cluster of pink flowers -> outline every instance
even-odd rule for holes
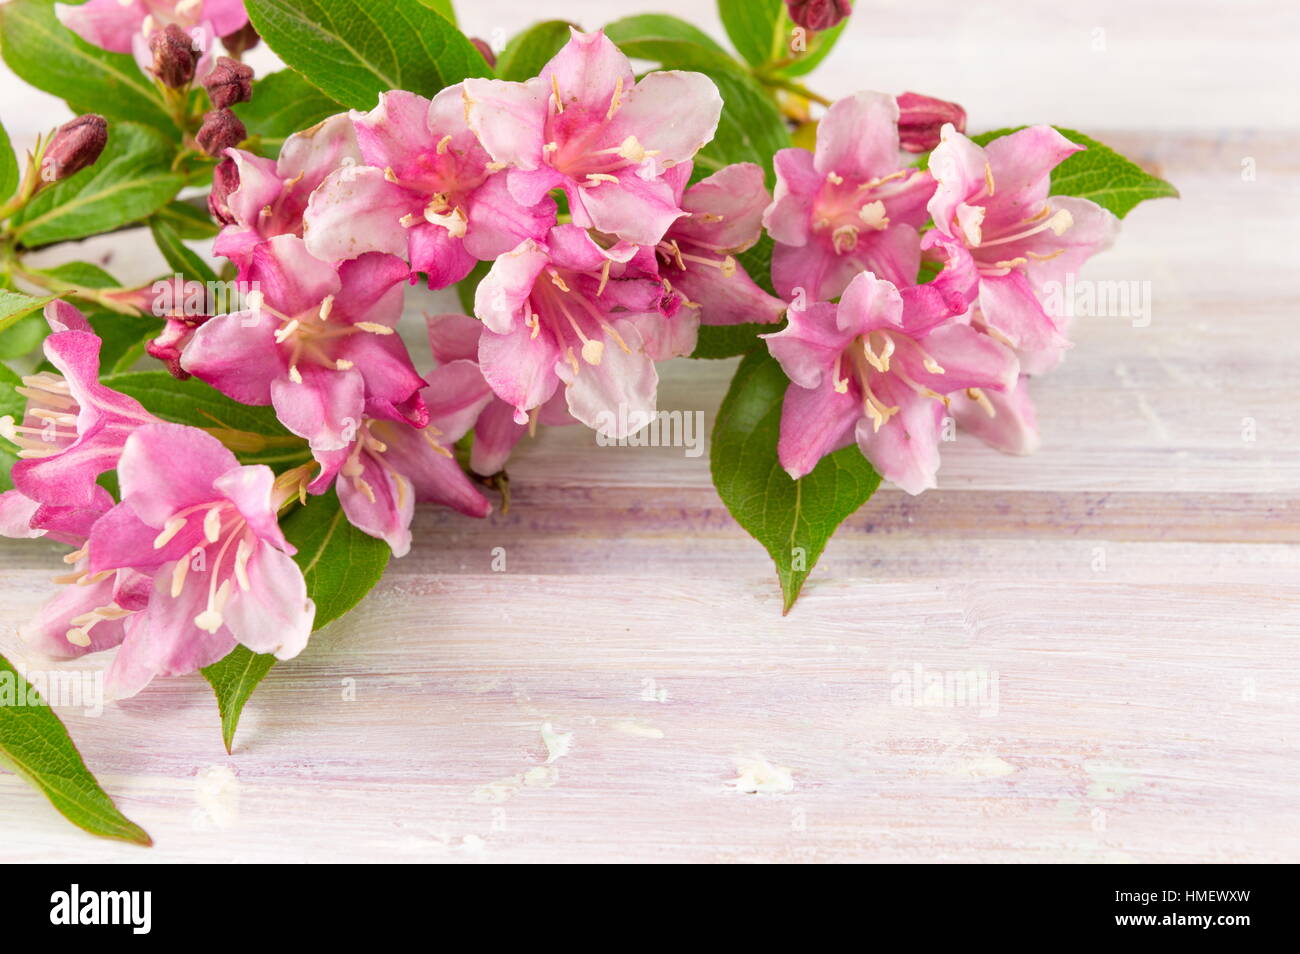
[[[194,375],[238,402],[266,406],[310,447],[315,463],[277,476],[265,466],[244,466],[210,433],[158,420],[135,401],[98,383],[99,340],[71,305],[51,304],[46,355],[57,370],[26,378],[27,416],[2,428],[21,449],[12,491],[0,496],[0,533],[54,538],[71,546],[69,583],[30,628],[37,645],[56,656],[122,647],[109,673],[114,695],[135,693],[155,675],[189,672],[224,657],[237,643],[287,659],[305,646],[315,613],[277,515],[292,498],[335,490],[350,522],[405,554],[415,502],[430,501],[482,518],[491,506],[454,458],[453,445],[473,430],[470,470],[491,476],[530,426],[580,422],[616,440],[656,409],[657,362],[693,352],[700,324],[789,323],[765,342],[789,378],[777,454],[793,479],[809,473],[823,456],[855,442],[879,473],[912,494],[934,486],[945,416],[1003,451],[1027,452],[1037,437],[1025,378],[1052,368],[1067,345],[1064,317],[1047,311],[1042,290],[1113,240],[1117,219],[1087,200],[1048,196],[1050,171],[1078,148],[1048,126],[1028,128],[979,147],[946,121],[925,170],[902,161],[960,107],[908,93],[902,141],[898,100],[866,92],[836,102],[818,126],[816,150],[786,149],[775,156],[775,196],[754,164],[729,165],[692,184],[695,155],[714,135],[723,103],[713,82],[697,72],[652,72],[638,81],[628,60],[603,33],[574,33],[564,49],[526,83],[471,78],[432,97],[392,90],[369,112],[342,113],[288,139],[275,161],[230,147],[215,172],[209,208],[223,226],[214,247],[253,289],[240,310],[199,321],[172,319],[150,348],[179,375]],[[162,25],[155,14],[218,35],[244,25],[241,3],[95,0],[60,13],[82,35],[106,48],[139,51]],[[428,317],[427,336],[438,367],[422,376],[397,331],[408,284],[445,288],[468,277],[478,262],[492,263],[475,291],[474,314]],[[774,240],[770,296],[736,260],[766,232]],[[96,482],[109,469],[118,471],[120,503]],[[925,261],[937,270],[932,281],[918,282]]]
[[[925,170],[900,165],[899,105],[892,95],[861,93],[834,103],[818,127],[816,150],[786,149],[775,156],[778,186],[762,221],[775,242],[772,277],[777,290],[791,302],[786,329],[763,337],[792,383],[784,401],[778,452],[781,464],[795,479],[810,472],[824,455],[855,443],[880,474],[913,495],[935,486],[945,417],[1007,453],[1028,453],[1038,440],[1026,379],[1055,367],[1067,346],[1065,314],[1052,314],[1046,289],[1112,242],[1119,225],[1114,215],[1086,199],[1049,196],[1050,174],[1059,163],[1081,148],[1047,125],[1025,128],[980,147],[947,122]],[[917,284],[923,258],[942,267],[932,282]]]

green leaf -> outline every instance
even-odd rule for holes
[[[0,364],[0,416],[10,415],[17,421],[22,421],[25,413],[26,399],[15,390],[21,383],[21,377],[4,364]],[[9,473],[17,459],[15,447],[6,441],[0,441],[0,492],[12,489],[13,485]]]
[[[101,379],[105,385],[137,399],[154,414],[165,420],[205,429],[238,432],[246,437],[247,447],[236,452],[239,459],[245,464],[262,463],[279,468],[307,461],[311,457],[306,442],[289,433],[278,421],[272,408],[246,405],[235,402],[196,378],[177,380],[164,371],[110,373]]]
[[[297,72],[285,68],[257,79],[253,99],[233,107],[236,113],[245,124],[250,136],[259,139],[259,153],[273,158],[277,157],[284,140],[290,135],[310,128],[331,116],[344,111],[344,107],[309,83]]]
[[[20,172],[16,156],[13,151],[12,145],[4,126],[0,123],[0,203],[12,196],[19,184],[20,178]]]
[[[550,20],[534,24],[511,39],[497,59],[495,70],[497,77],[504,80],[521,82],[537,75],[545,64],[566,44],[570,36],[570,22],[559,20]]]
[[[454,25],[458,24],[453,5],[452,0],[419,0],[423,5],[438,13]]]
[[[726,31],[736,49],[746,61],[755,66],[762,66],[785,56],[784,31],[777,33],[784,20],[784,3],[780,0],[718,0],[718,11]]]
[[[778,72],[783,75],[792,77],[806,75],[818,66],[832,51],[849,22],[848,17],[830,29],[814,34],[806,52],[798,55],[791,50],[790,54],[799,57],[793,62],[782,67]]]
[[[172,138],[179,138],[179,133],[163,106],[156,87],[142,72],[131,55],[108,52],[86,43],[57,21],[50,0],[11,0],[0,7],[0,53],[14,73],[31,85],[64,99],[76,113],[95,112],[110,120],[131,120],[145,123],[163,130]]]
[[[1179,197],[1179,192],[1172,184],[1148,173],[1135,163],[1101,143],[1075,130],[1057,127],[1059,132],[1072,142],[1085,146],[1085,150],[1069,157],[1052,171],[1050,194],[1074,196],[1089,199],[1123,219],[1141,201],[1163,197]],[[981,146],[1025,127],[1016,127],[997,130],[972,137]]]
[[[313,630],[318,630],[354,607],[378,582],[392,553],[387,543],[367,535],[348,522],[335,493],[332,489],[328,494],[310,498],[307,505],[297,508],[280,522],[287,540],[297,548],[295,560],[303,571],[308,596],[317,604]],[[254,653],[239,645],[233,652],[219,662],[202,670],[217,698],[224,742],[229,753],[244,704],[275,662],[274,655]]]
[[[699,329],[699,333],[696,347],[689,357],[696,359],[723,359],[746,354],[763,344],[756,335],[779,331],[782,326],[754,323],[714,326],[702,325]]]
[[[456,284],[456,290],[461,309],[466,315],[474,315],[474,301],[477,288],[479,284],[491,268],[492,262],[481,261],[477,263],[467,277]]]
[[[157,216],[152,216],[149,221],[150,229],[156,244],[167,263],[185,279],[194,280],[204,283],[216,283],[218,279],[211,267],[195,252],[184,244],[180,237],[168,222]]]
[[[298,549],[295,559],[303,570],[309,597],[317,604],[314,628],[318,630],[354,607],[377,584],[388,562],[392,551],[387,543],[364,533],[347,520],[335,493],[332,489],[328,494],[310,498],[306,506],[299,507],[280,523],[286,539]]]
[[[182,240],[200,240],[212,238],[218,234],[219,228],[212,220],[206,209],[199,208],[187,201],[177,200],[168,203],[154,213],[153,218],[166,222]]]
[[[6,659],[0,655],[0,762],[41,791],[59,812],[72,823],[92,834],[148,846],[153,842],[146,832],[122,814],[89,771],[59,718]]]
[[[766,548],[775,563],[784,596],[784,611],[788,613],[836,527],[871,497],[881,481],[855,445],[826,456],[809,475],[793,481],[780,466],[777,453],[782,402],[789,383],[777,362],[764,350],[755,350],[743,359],[720,409],[711,444],[711,473],[719,495],[735,519]]]
[[[417,0],[384,0],[383,4],[356,0],[247,0],[246,6],[255,28],[284,62],[333,99],[346,106],[367,110],[375,107],[380,93],[393,89],[410,90],[428,96],[467,77],[493,75],[478,49],[444,17],[434,15]]]
[[[605,33],[621,48],[624,43],[645,44],[660,41],[683,42],[697,45],[714,52],[727,55],[725,50],[706,33],[688,22],[673,16],[661,14],[646,14],[626,17],[605,26]]]
[[[212,687],[217,700],[224,744],[228,753],[232,753],[234,735],[245,704],[257,686],[270,670],[276,661],[274,655],[254,653],[243,645],[237,645],[233,651],[221,660],[201,670],[202,674]]]
[[[25,316],[37,310],[42,308],[57,296],[34,297],[21,293],[0,289],[0,334],[17,324]]]
[[[185,183],[185,177],[170,170],[175,148],[156,130],[134,123],[118,123],[110,128],[108,144],[96,164],[39,193],[14,220],[14,231],[24,245],[31,247],[93,235],[144,219],[172,199]]]

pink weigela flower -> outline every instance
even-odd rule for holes
[[[763,215],[763,224],[773,238],[772,274],[775,290],[789,301],[801,287],[810,301],[837,298],[856,274],[866,269],[900,287],[916,282],[920,261],[919,227],[927,220],[926,204],[935,185],[927,172],[900,167],[899,108],[893,96],[866,91],[836,102],[819,124],[815,154],[799,148],[779,150],[774,159],[777,178],[774,200]]]
[[[336,450],[350,443],[363,416],[406,421],[422,427],[428,419],[419,391],[424,385],[395,329],[402,310],[404,284],[410,273],[406,263],[394,256],[371,252],[334,268],[310,255],[301,239],[283,234],[254,248],[247,276],[260,290],[249,294],[246,310],[214,317],[195,330],[181,357],[182,368],[243,404],[272,406],[287,429],[308,441],[315,450]]]
[[[637,83],[629,59],[601,32],[582,33],[574,29],[571,40],[543,69],[539,76],[522,83],[468,78],[463,85],[467,121],[493,160],[510,167],[506,180],[512,197],[526,207],[536,204],[554,188],[564,189],[574,225],[596,229],[642,245],[653,245],[683,212],[663,174],[674,165],[690,159],[715,133],[723,102],[714,84],[704,74],[676,71],[652,72]]]
[[[787,328],[765,337],[770,351],[792,382],[785,394],[778,447],[779,461],[793,479],[809,473],[823,456],[855,442],[879,474],[913,495],[935,485],[942,425],[950,393],[968,391],[978,401],[984,387],[1003,391],[1016,383],[1017,360],[1010,350],[963,321],[974,278],[958,261],[956,269],[932,283],[901,289],[865,271],[851,281],[838,305],[820,302],[802,309],[791,306]]]
[[[82,5],[56,4],[55,11],[59,20],[88,43],[112,52],[133,54],[142,69],[148,70],[154,60],[147,41],[156,33],[175,24],[189,35],[205,55],[215,39],[236,32],[249,22],[243,0],[91,0]]]
[[[547,403],[563,382],[569,410],[575,418],[613,438],[626,437],[626,425],[610,418],[639,420],[654,411],[658,376],[653,362],[693,350],[699,317],[680,307],[680,297],[666,292],[658,276],[653,248],[619,243],[607,249],[597,244],[586,231],[572,224],[552,228],[545,245],[529,239],[498,259],[476,290],[475,313],[487,327],[479,345],[479,365],[494,392],[515,409],[514,421],[526,424],[531,410]]]
[[[698,310],[702,325],[722,325],[778,322],[787,304],[763,291],[733,257],[753,246],[761,236],[763,211],[771,201],[761,169],[753,163],[731,164],[686,189],[693,163],[682,163],[670,170],[666,177],[675,185],[677,201],[687,214],[673,223],[657,246],[661,278],[685,298],[684,307]]]
[[[303,216],[313,191],[332,173],[344,166],[356,164],[361,157],[352,122],[345,113],[328,118],[310,129],[288,136],[275,161],[233,148],[226,151],[233,168],[222,162],[214,174],[213,211],[226,225],[213,243],[213,253],[230,258],[240,269],[242,279],[257,245],[277,235],[303,235]]]
[[[305,237],[309,251],[326,261],[349,259],[371,250],[406,256],[414,270],[427,274],[431,288],[441,288],[465,278],[477,260],[492,260],[528,237],[541,239],[556,220],[556,205],[548,196],[525,207],[511,197],[504,176],[490,173],[491,159],[466,124],[460,85],[444,89],[431,101],[413,93],[397,91],[381,94],[379,106],[368,113],[351,113],[364,165],[347,165],[330,175],[312,196],[305,218]]]
[[[302,650],[311,632],[316,608],[307,596],[303,574],[291,557],[295,551],[279,531],[277,511],[299,488],[278,480],[266,465],[244,466],[217,439],[196,428],[158,422],[139,429],[129,437],[117,469],[123,500],[91,526],[87,569],[91,576],[127,568],[151,577],[153,587],[145,608],[131,619],[107,677],[108,690],[114,698],[135,694],[156,676],[189,673],[220,660],[239,643],[254,651],[288,659]]]

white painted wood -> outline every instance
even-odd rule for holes
[[[885,489],[835,538],[796,609],[784,619],[766,554],[732,523],[710,488],[706,460],[665,449],[601,449],[577,427],[545,432],[511,463],[515,507],[479,523],[434,510],[418,514],[415,547],[356,612],[322,632],[300,658],[276,668],[247,708],[233,758],[223,754],[212,697],[200,677],[165,681],[96,718],[64,713],[82,752],[127,813],[156,837],[152,851],[99,842],[72,829],[16,778],[0,774],[0,860],[214,861],[455,860],[923,861],[1295,861],[1299,859],[1300,419],[1294,394],[1300,342],[1290,231],[1300,215],[1300,139],[1294,107],[1299,10],[1284,3],[1102,2],[1073,6],[990,2],[932,5],[880,0],[867,4],[815,85],[834,95],[865,85],[948,94],[967,105],[975,128],[1046,119],[1088,130],[1174,180],[1185,196],[1134,211],[1115,249],[1091,263],[1087,277],[1151,282],[1151,325],[1085,318],[1065,365],[1036,388],[1045,446],[1034,458],[1004,458],[963,439],[945,448],[940,490],[916,499]],[[13,631],[53,589],[59,548],[0,540],[0,651],[34,666]],[[699,18],[720,35],[707,4],[572,1],[548,10],[483,0],[462,6],[465,26],[483,36],[561,12],[585,22],[655,8]],[[997,679],[997,706],[909,707],[894,693],[920,665],[922,673],[984,672]],[[714,411],[734,363],[676,362],[664,369],[663,407]],[[20,143],[63,115],[3,73],[1,118]],[[87,244],[126,279],[158,268],[144,237]],[[542,725],[571,736],[571,749],[548,764]],[[506,547],[507,572],[490,572],[490,551]],[[446,298],[413,304],[411,313],[452,307]],[[1246,157],[1256,160],[1256,181],[1241,179]],[[735,779],[770,791],[740,794]]]

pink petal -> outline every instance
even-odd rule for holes
[[[285,540],[279,526],[277,507],[273,497],[275,474],[270,468],[264,465],[237,466],[214,480],[214,489],[235,505],[257,537],[291,554],[297,551]]]
[[[919,345],[929,357],[943,369],[943,373],[931,373],[924,365],[924,356],[917,349],[917,343],[900,336],[894,358],[910,378],[942,394],[970,388],[1003,389],[1014,386],[1019,370],[1019,364],[1014,353],[1005,346],[968,325],[957,322],[951,322],[935,329],[920,341]]]
[[[326,369],[318,365],[304,363],[298,367],[303,381],[297,383],[284,378],[276,378],[271,384],[272,402],[279,420],[292,432],[308,441],[314,450],[336,450],[349,444],[362,418],[365,406],[363,378],[359,371],[352,369],[341,371]]]
[[[787,377],[799,387],[809,389],[821,387],[824,378],[830,379],[837,360],[856,333],[839,328],[836,317],[837,305],[820,302],[803,309],[790,308],[787,313],[788,326],[778,332],[759,336],[766,341],[769,351],[781,366]]]
[[[403,299],[403,285],[411,271],[399,257],[377,253],[370,253],[340,264],[338,271],[339,290],[335,294],[334,308],[340,316],[351,323],[364,322],[395,327],[400,317]]]
[[[251,585],[249,589],[237,588],[223,611],[225,629],[239,642],[256,653],[271,654],[282,660],[293,658],[305,647],[311,634],[315,613],[314,603],[308,598],[302,571],[290,556],[270,545],[263,544],[255,547],[247,565],[247,574]]]
[[[341,476],[337,484],[340,503],[350,523],[367,534],[388,543],[394,557],[400,558],[409,552],[412,538],[410,526],[414,511],[415,495],[409,480],[402,474],[393,472],[380,464],[368,452],[360,455],[361,473],[353,477]]]
[[[585,34],[574,27],[569,41],[543,68],[540,74],[540,85],[549,96],[553,88],[558,88],[564,110],[575,108],[592,117],[602,117],[608,113],[619,80],[626,96],[636,81],[628,58],[599,30]]]
[[[525,204],[515,200],[508,185],[509,178],[518,172],[513,169],[509,176],[501,174],[491,176],[469,196],[467,207],[467,229],[464,239],[465,250],[478,260],[489,261],[509,251],[528,238],[542,241],[551,227],[556,224],[557,204],[544,192],[535,201]]]
[[[411,481],[417,500],[451,507],[469,516],[484,517],[492,510],[490,504],[474,486],[449,451],[443,454],[432,447],[425,433],[396,425],[385,425],[376,434],[389,446],[384,455],[391,466]]]
[[[825,177],[815,168],[813,155],[804,149],[792,148],[778,151],[773,159],[777,179],[773,201],[763,213],[762,223],[776,243],[802,247],[809,239],[810,218],[814,200],[822,186]]]
[[[525,240],[516,248],[498,259],[476,288],[474,311],[476,316],[481,319],[488,330],[499,335],[510,333],[514,329],[516,320],[530,297],[535,280],[549,262],[549,255],[546,249],[533,240]]]
[[[355,129],[349,115],[341,113],[324,120],[314,126],[290,136],[284,141],[276,166],[280,180],[298,180],[293,187],[295,195],[300,196],[301,208],[306,205],[307,197],[330,174],[343,166],[361,163],[361,154],[356,139]]]
[[[1052,170],[1065,159],[1085,148],[1071,142],[1051,126],[1039,125],[1023,129],[991,141],[984,148],[994,179],[994,194],[982,201],[988,210],[986,229],[993,224],[1014,225],[1038,212],[1047,196]]]
[[[145,524],[160,528],[179,510],[216,499],[214,485],[217,478],[239,465],[233,454],[214,437],[196,428],[164,422],[159,422],[139,428],[127,439],[117,470],[123,500]]]
[[[301,239],[290,235],[278,235],[254,249],[249,274],[254,288],[262,292],[266,302],[285,315],[291,318],[316,308],[324,298],[339,291],[340,281],[334,269],[328,264],[312,256]]]
[[[945,235],[961,239],[966,238],[958,222],[959,212],[963,207],[987,192],[987,178],[991,173],[988,159],[984,150],[949,124],[945,124],[941,134],[941,143],[932,151],[928,169],[938,185],[927,207],[938,229]]]
[[[56,333],[66,331],[78,331],[94,333],[92,328],[84,316],[76,307],[61,299],[57,299],[45,306],[43,314],[52,331]]]
[[[622,320],[613,322],[613,326],[629,348],[626,352],[612,341],[606,343],[600,364],[592,365],[580,361],[578,374],[566,363],[557,364],[555,371],[567,385],[566,398],[570,412],[575,418],[609,438],[621,439],[648,423],[656,411],[657,371],[645,348],[641,335],[630,322]]]
[[[823,457],[852,443],[855,424],[862,415],[861,401],[854,388],[845,393],[837,393],[828,374],[817,387],[807,388],[791,383],[787,388],[783,402],[778,445],[778,458],[782,467],[792,479],[797,479],[811,472]]]
[[[715,269],[690,267],[683,271],[674,272],[671,279],[674,289],[701,306],[701,320],[704,325],[725,325],[745,323],[776,323],[786,308],[785,302],[766,293],[747,275],[743,268],[738,266],[730,277],[722,277]]]
[[[848,285],[843,292],[836,314],[837,327],[844,333],[856,336],[880,329],[902,329],[903,299],[895,284],[877,277],[869,272],[860,272]]]
[[[227,150],[227,154],[235,163],[238,174],[238,186],[227,196],[227,206],[237,222],[256,231],[261,211],[275,202],[283,191],[283,184],[275,162],[246,151],[232,148]]]
[[[691,160],[697,151],[712,139],[716,131],[722,107],[722,99],[715,84],[705,74],[675,70],[651,72],[632,88],[625,87],[621,104],[606,128],[605,134],[611,143],[619,145],[632,135],[646,150],[657,153],[649,157],[647,173],[658,175],[677,163]]]
[[[994,449],[1010,454],[1023,455],[1033,453],[1039,445],[1035,407],[1029,394],[1028,377],[1021,376],[1017,385],[1003,392],[989,391],[984,394],[994,412],[992,416],[980,404],[960,392],[952,396],[951,410],[960,430],[972,434]]]
[[[32,620],[20,628],[20,634],[25,643],[44,655],[56,658],[73,658],[111,648],[121,643],[125,634],[123,620],[97,620],[86,634],[91,642],[83,647],[68,640],[69,631],[82,626],[72,623],[75,618],[115,604],[113,576],[85,585],[65,585],[43,605]]]
[[[579,187],[582,203],[595,228],[637,244],[652,245],[658,242],[667,230],[683,213],[675,204],[671,185],[659,179],[645,180],[630,166],[616,172],[617,182],[601,181]]]
[[[368,166],[346,166],[331,174],[310,197],[304,217],[304,238],[307,250],[315,257],[329,262],[355,258],[367,251],[406,255],[409,230],[399,222],[407,214],[420,214],[423,204],[420,196],[387,180],[382,169]]]
[[[271,381],[285,373],[286,367],[274,334],[281,324],[265,311],[242,311],[212,318],[196,329],[181,356],[181,367],[240,403],[263,406],[271,403]]]
[[[713,248],[720,251],[739,252],[751,247],[760,238],[764,210],[771,202],[771,196],[765,187],[762,169],[753,163],[738,163],[725,167],[686,190],[680,205],[689,215],[677,221],[670,231],[669,237]]]
[[[526,170],[537,169],[542,163],[548,97],[552,96],[549,83],[537,78],[521,83],[471,78],[463,82],[463,93],[467,121],[493,160]]]
[[[863,416],[856,425],[856,441],[864,455],[880,475],[914,496],[937,485],[936,476],[940,461],[939,446],[944,407],[941,402],[920,395],[890,375],[880,375],[873,378],[873,390],[884,403],[901,408],[878,431],[874,430],[872,422]]]
[[[814,168],[823,175],[833,172],[846,179],[870,180],[891,174],[899,167],[898,106],[894,96],[876,92],[861,92],[834,102],[818,126]]]
[[[140,0],[91,0],[83,5],[55,4],[55,12],[60,22],[93,46],[118,53],[130,53],[132,49],[132,39],[140,32],[142,24],[149,11]]]
[[[1057,365],[1070,343],[1059,331],[1055,322],[1044,309],[1023,274],[1014,271],[1004,276],[985,276],[980,283],[979,305],[983,320],[1009,342],[1023,357],[1027,373],[1044,373]]]
[[[479,339],[484,327],[481,322],[470,316],[459,314],[446,314],[426,317],[426,324],[431,351],[435,360],[441,364],[463,359],[477,361]]]
[[[378,106],[367,113],[352,112],[351,117],[356,130],[358,144],[364,163],[382,170],[392,168],[399,178],[410,179],[416,171],[422,172],[426,155],[435,151],[441,135],[435,136],[430,127],[430,100],[414,93],[396,90],[380,93]],[[461,95],[458,89],[452,93],[460,105]]]
[[[430,424],[438,429],[440,442],[446,445],[454,444],[473,427],[480,413],[487,404],[496,397],[484,378],[475,360],[462,359],[442,364],[428,374],[428,386],[422,394],[428,407]]]
[[[10,490],[0,493],[0,536],[15,538],[36,538],[42,536],[45,531],[41,529],[33,529],[31,522],[40,506],[38,502],[25,496],[19,490]]]
[[[514,422],[514,409],[506,402],[497,399],[490,402],[480,414],[474,429],[474,440],[471,449],[470,467],[474,472],[486,476],[498,473],[503,469],[513,449],[528,429],[526,425]]]
[[[430,289],[445,288],[465,278],[472,270],[476,262],[475,258],[467,251],[463,239],[453,236],[444,226],[427,223],[411,227],[409,234],[409,253],[412,269],[427,274]]]
[[[217,36],[224,37],[237,31],[247,23],[248,19],[243,0],[203,0],[202,8],[200,16],[201,20],[209,22]]]
[[[529,328],[521,322],[506,334],[498,334],[487,329],[480,338],[478,360],[483,375],[496,395],[516,409],[515,418],[519,423],[526,423],[528,411],[548,400],[560,384],[555,370],[562,354],[550,336],[544,333],[533,339]]]

